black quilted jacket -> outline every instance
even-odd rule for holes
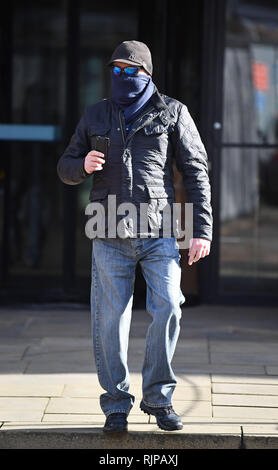
[[[193,202],[193,237],[212,240],[212,213],[206,151],[194,122],[186,106],[177,100],[161,94],[156,90],[141,116],[134,122],[131,130],[126,136],[124,119],[118,107],[109,99],[102,100],[86,109],[65,152],[60,158],[57,165],[57,171],[60,178],[65,184],[73,185],[82,183],[85,179],[92,177],[92,186],[89,200],[101,202],[105,208],[107,219],[107,205],[108,195],[116,195],[117,207],[123,202],[132,202],[139,211],[140,203],[148,203],[148,220],[150,229],[161,229],[163,217],[161,217],[163,207],[167,202],[171,205],[175,200],[173,180],[173,158],[182,175],[185,188],[187,202]],[[108,154],[102,170],[93,173],[93,177],[85,172],[84,167],[84,159],[88,152],[94,149],[95,135],[107,136],[111,139]],[[136,234],[141,234],[139,222]],[[107,237],[107,220],[105,224]]]

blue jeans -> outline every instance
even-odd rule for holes
[[[127,361],[127,357],[135,277],[136,263],[140,262],[142,273],[146,281],[146,309],[152,317],[152,322],[149,326],[146,337],[145,355],[142,370],[142,399],[149,406],[157,407],[171,404],[171,398],[177,382],[171,366],[172,359],[180,331],[181,305],[185,300],[180,288],[181,273],[179,248],[176,238],[104,238],[96,238],[92,240],[91,318],[95,360],[100,384],[106,392],[100,396],[100,405],[103,412],[107,417],[110,413],[120,412],[129,413],[134,403],[135,397],[129,393],[129,373]]]

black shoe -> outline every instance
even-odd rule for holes
[[[111,413],[106,419],[106,421],[104,426],[103,429],[104,432],[126,432],[128,423],[127,422],[127,415],[124,413]]]
[[[156,417],[157,423],[160,429],[171,431],[176,430],[180,430],[184,428],[179,416],[175,412],[171,405],[162,407],[151,407],[147,405],[141,400],[140,408],[143,412]]]

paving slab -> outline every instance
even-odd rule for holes
[[[30,346],[26,354],[26,357],[38,356],[44,353],[53,353],[68,352],[72,353],[74,351],[87,351],[91,354],[92,347],[92,343],[91,339],[87,338],[71,337],[47,337],[41,339],[39,343]]]
[[[84,337],[88,337],[88,331],[90,331],[90,325],[89,318],[87,322],[81,321],[69,321],[69,318],[65,322],[66,316],[59,318],[54,317],[47,318],[47,315],[46,318],[32,318],[29,323],[28,328],[25,328],[21,333],[22,337],[26,338],[31,337],[49,337],[54,336],[67,337],[72,336],[73,332],[77,336]]]
[[[101,393],[106,393],[100,385],[96,383],[97,384],[66,384],[63,391],[63,397],[80,398],[98,398]]]
[[[0,383],[25,384],[39,383],[42,384],[66,384],[64,383],[82,384],[91,383],[92,385],[98,382],[98,378],[96,373],[73,373],[45,374],[41,373],[37,374],[31,374],[25,373],[19,374],[7,373],[5,374],[0,374]]]
[[[0,421],[24,421],[41,420],[45,409],[48,402],[48,398],[26,397],[0,397]]]
[[[6,335],[2,336],[0,335],[1,346],[6,347],[4,346],[18,347],[25,348],[38,344],[40,344],[41,340],[41,338],[32,337],[28,338],[23,338],[19,335],[15,333],[16,334],[12,337]],[[1,309],[0,311],[0,316],[1,314]]]
[[[222,405],[235,407],[238,406],[263,407],[277,408],[278,412],[278,396],[262,395],[258,395],[228,394],[226,393],[222,394],[218,393],[212,395],[212,405]]]
[[[5,410],[0,410],[0,416],[2,420],[6,423],[7,422],[21,421],[23,423],[30,421],[30,420],[38,422],[41,422],[43,417],[44,411],[42,410],[33,410],[24,408],[20,409],[13,409],[9,408]]]
[[[278,320],[272,309],[264,309],[216,306],[200,306],[184,309],[181,324],[181,333],[172,364],[178,383],[173,396],[174,409],[179,413],[184,424],[184,430],[173,433],[166,433],[158,429],[154,416],[148,424],[148,417],[139,408],[142,392],[142,368],[145,349],[145,335],[152,318],[143,310],[134,312],[131,326],[128,361],[130,374],[130,390],[137,398],[129,416],[130,432],[124,441],[109,442],[103,434],[102,429],[105,419],[99,404],[99,395],[104,391],[98,382],[93,353],[89,309],[85,310],[56,308],[53,312],[45,307],[6,311],[0,308],[0,448],[104,448],[164,448],[233,448],[259,446],[272,448],[277,444],[278,410]]]
[[[0,327],[0,337],[3,338],[13,338],[19,335],[21,335],[25,328],[26,323],[26,319],[18,320],[15,319],[14,321],[1,322]],[[1,315],[2,317],[2,313],[1,311]]]
[[[80,360],[74,362],[69,360],[69,358],[65,358],[63,361],[57,358],[56,359],[52,358],[52,363],[47,358],[44,360],[35,360],[27,362],[24,372],[27,374],[39,374],[43,373],[50,374],[58,374],[62,372],[65,373],[90,373],[96,371],[96,367],[93,360],[88,360],[84,361]]]
[[[232,374],[212,374],[211,379],[212,383],[246,384],[253,384],[278,385],[278,377],[265,375],[250,375],[244,374],[240,375]]]
[[[278,345],[277,341],[274,342],[266,340],[254,341],[250,340],[246,341],[236,339],[232,340],[224,339],[226,340],[217,339],[213,339],[209,341],[209,347],[211,352],[218,353],[246,353],[253,354],[257,355],[258,354],[262,355],[271,353],[276,354],[276,359],[278,355]]]
[[[205,364],[209,364],[209,357],[208,353],[187,353],[183,355],[175,355],[172,361],[172,365],[173,369],[178,369],[180,365],[181,366],[183,367],[187,364],[201,364],[199,363]]]
[[[194,373],[198,374],[207,373],[217,373],[221,374],[228,373],[239,375],[237,374],[254,374],[261,375],[265,373],[265,367],[262,365],[258,366],[249,364],[250,365],[243,365],[239,362],[238,364],[230,364],[216,363],[212,364],[196,363],[192,363],[191,365],[187,363],[182,367],[180,365],[175,367],[175,374],[183,373],[187,374],[188,373]]]
[[[210,374],[200,374],[192,372],[185,373],[179,372],[175,372],[175,374],[180,385],[183,381],[185,385],[186,385],[194,387],[211,387],[211,379]]]
[[[176,353],[174,354],[183,353],[194,353],[192,352],[201,353],[207,353],[208,351],[208,339],[206,338],[193,338],[183,339],[179,338],[176,349]]]
[[[68,413],[64,414],[58,413],[60,414],[45,413],[42,422],[49,423],[57,423],[55,424],[64,423],[92,423],[99,424],[103,426],[105,422],[105,416],[102,414],[80,414]],[[141,415],[137,414],[136,415],[131,412],[129,415],[128,420],[129,423],[141,423],[146,424],[148,423],[148,419],[147,415],[146,415],[141,412]],[[151,421],[154,423],[154,417]]]
[[[5,361],[0,361],[0,374],[4,374],[8,373],[13,374],[15,373],[20,374],[25,372],[28,366],[28,361],[22,360],[24,361],[18,360],[8,360],[8,359]]]
[[[273,366],[266,364],[266,370],[267,374],[272,375],[277,375],[278,377],[278,365]],[[277,360],[276,363],[278,362]]]
[[[8,408],[19,409],[23,409],[25,408],[37,410],[35,409],[45,409],[46,403],[47,405],[48,400],[47,398],[27,397],[0,397],[0,411],[4,410]]]
[[[75,350],[71,351],[67,350],[68,351],[53,352],[47,351],[39,352],[35,354],[31,354],[25,353],[25,359],[32,364],[42,364],[45,362],[51,363],[54,362],[59,362],[64,363],[69,362],[76,363],[74,362],[81,363],[94,363],[94,358],[90,350]]]
[[[186,386],[179,383],[178,383],[173,394],[173,398],[175,401],[180,400],[202,401],[207,401],[211,402],[211,387],[206,387]]]
[[[243,425],[243,429],[244,435],[252,434],[255,435],[278,435],[278,421],[277,423],[259,424],[256,423],[252,424],[245,424]]]
[[[20,345],[4,344],[0,344],[0,362],[7,361],[20,361],[25,351],[28,347],[28,345],[26,344]]]
[[[8,383],[0,383],[0,397],[58,397],[62,395],[64,389],[64,385],[56,384],[50,384],[30,383],[28,384],[24,383],[20,384]]]
[[[252,419],[260,418],[266,420],[271,419],[269,420],[278,419],[278,408],[262,407],[258,407],[254,406],[254,407],[248,406],[250,407],[236,406],[213,406],[213,416],[216,417],[234,418],[238,417],[242,420],[245,418],[254,418]]]
[[[48,413],[61,413],[63,414],[68,413],[75,414],[73,413],[88,414],[103,414],[99,404],[99,399],[95,398],[75,398],[65,397],[63,398],[50,398],[47,406],[45,412]]]
[[[100,407],[98,398],[74,398],[67,397],[63,398],[50,398],[45,412],[48,413],[64,414],[68,413],[75,414],[73,413],[88,414],[102,414],[102,411]],[[172,401],[176,412],[183,416],[211,416],[211,405],[210,401],[185,401],[187,400],[180,401]],[[132,409],[132,413],[142,415],[142,412],[139,407],[139,400],[137,400]]]
[[[98,377],[96,372],[88,373],[64,373],[54,374],[56,373],[45,374],[41,373],[37,374],[30,374],[26,373],[18,374],[0,374],[0,383],[23,384],[30,384],[34,383],[47,384],[58,384],[89,385],[94,386],[99,384]],[[142,377],[140,373],[130,373],[130,381],[132,385],[141,384],[142,380]]]
[[[201,387],[189,386],[183,385],[178,383],[175,389],[173,396],[175,400],[190,400],[211,401],[211,387]],[[105,392],[100,385],[93,385],[95,386],[87,385],[65,385],[65,388],[63,394],[64,397],[93,397],[98,398],[100,394]],[[135,385],[131,384],[129,392],[140,398],[142,394],[142,389],[140,384]],[[0,395],[1,393],[1,384],[0,386]]]
[[[255,384],[227,383],[229,384],[219,383],[214,383],[212,386],[212,392],[215,394],[232,394],[255,395],[271,395],[278,396],[278,385]]]
[[[242,426],[244,424],[277,424],[278,420],[277,418],[272,419],[268,419],[255,417],[229,417],[228,421],[226,417],[218,417],[214,416],[208,417],[195,417],[191,416],[193,417],[183,417],[183,422],[187,421],[189,423],[197,422],[201,424],[208,423],[225,423],[238,424]]]
[[[254,364],[263,365],[267,364],[269,365],[273,364],[277,364],[277,352],[266,352],[262,354],[258,353],[248,352],[242,352],[239,348],[239,352],[224,353],[226,352],[211,352],[210,358],[212,363],[225,364]]]

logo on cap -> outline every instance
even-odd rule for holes
[[[130,60],[134,60],[135,62],[136,58],[136,55],[134,54],[130,54],[130,56],[128,57]]]

